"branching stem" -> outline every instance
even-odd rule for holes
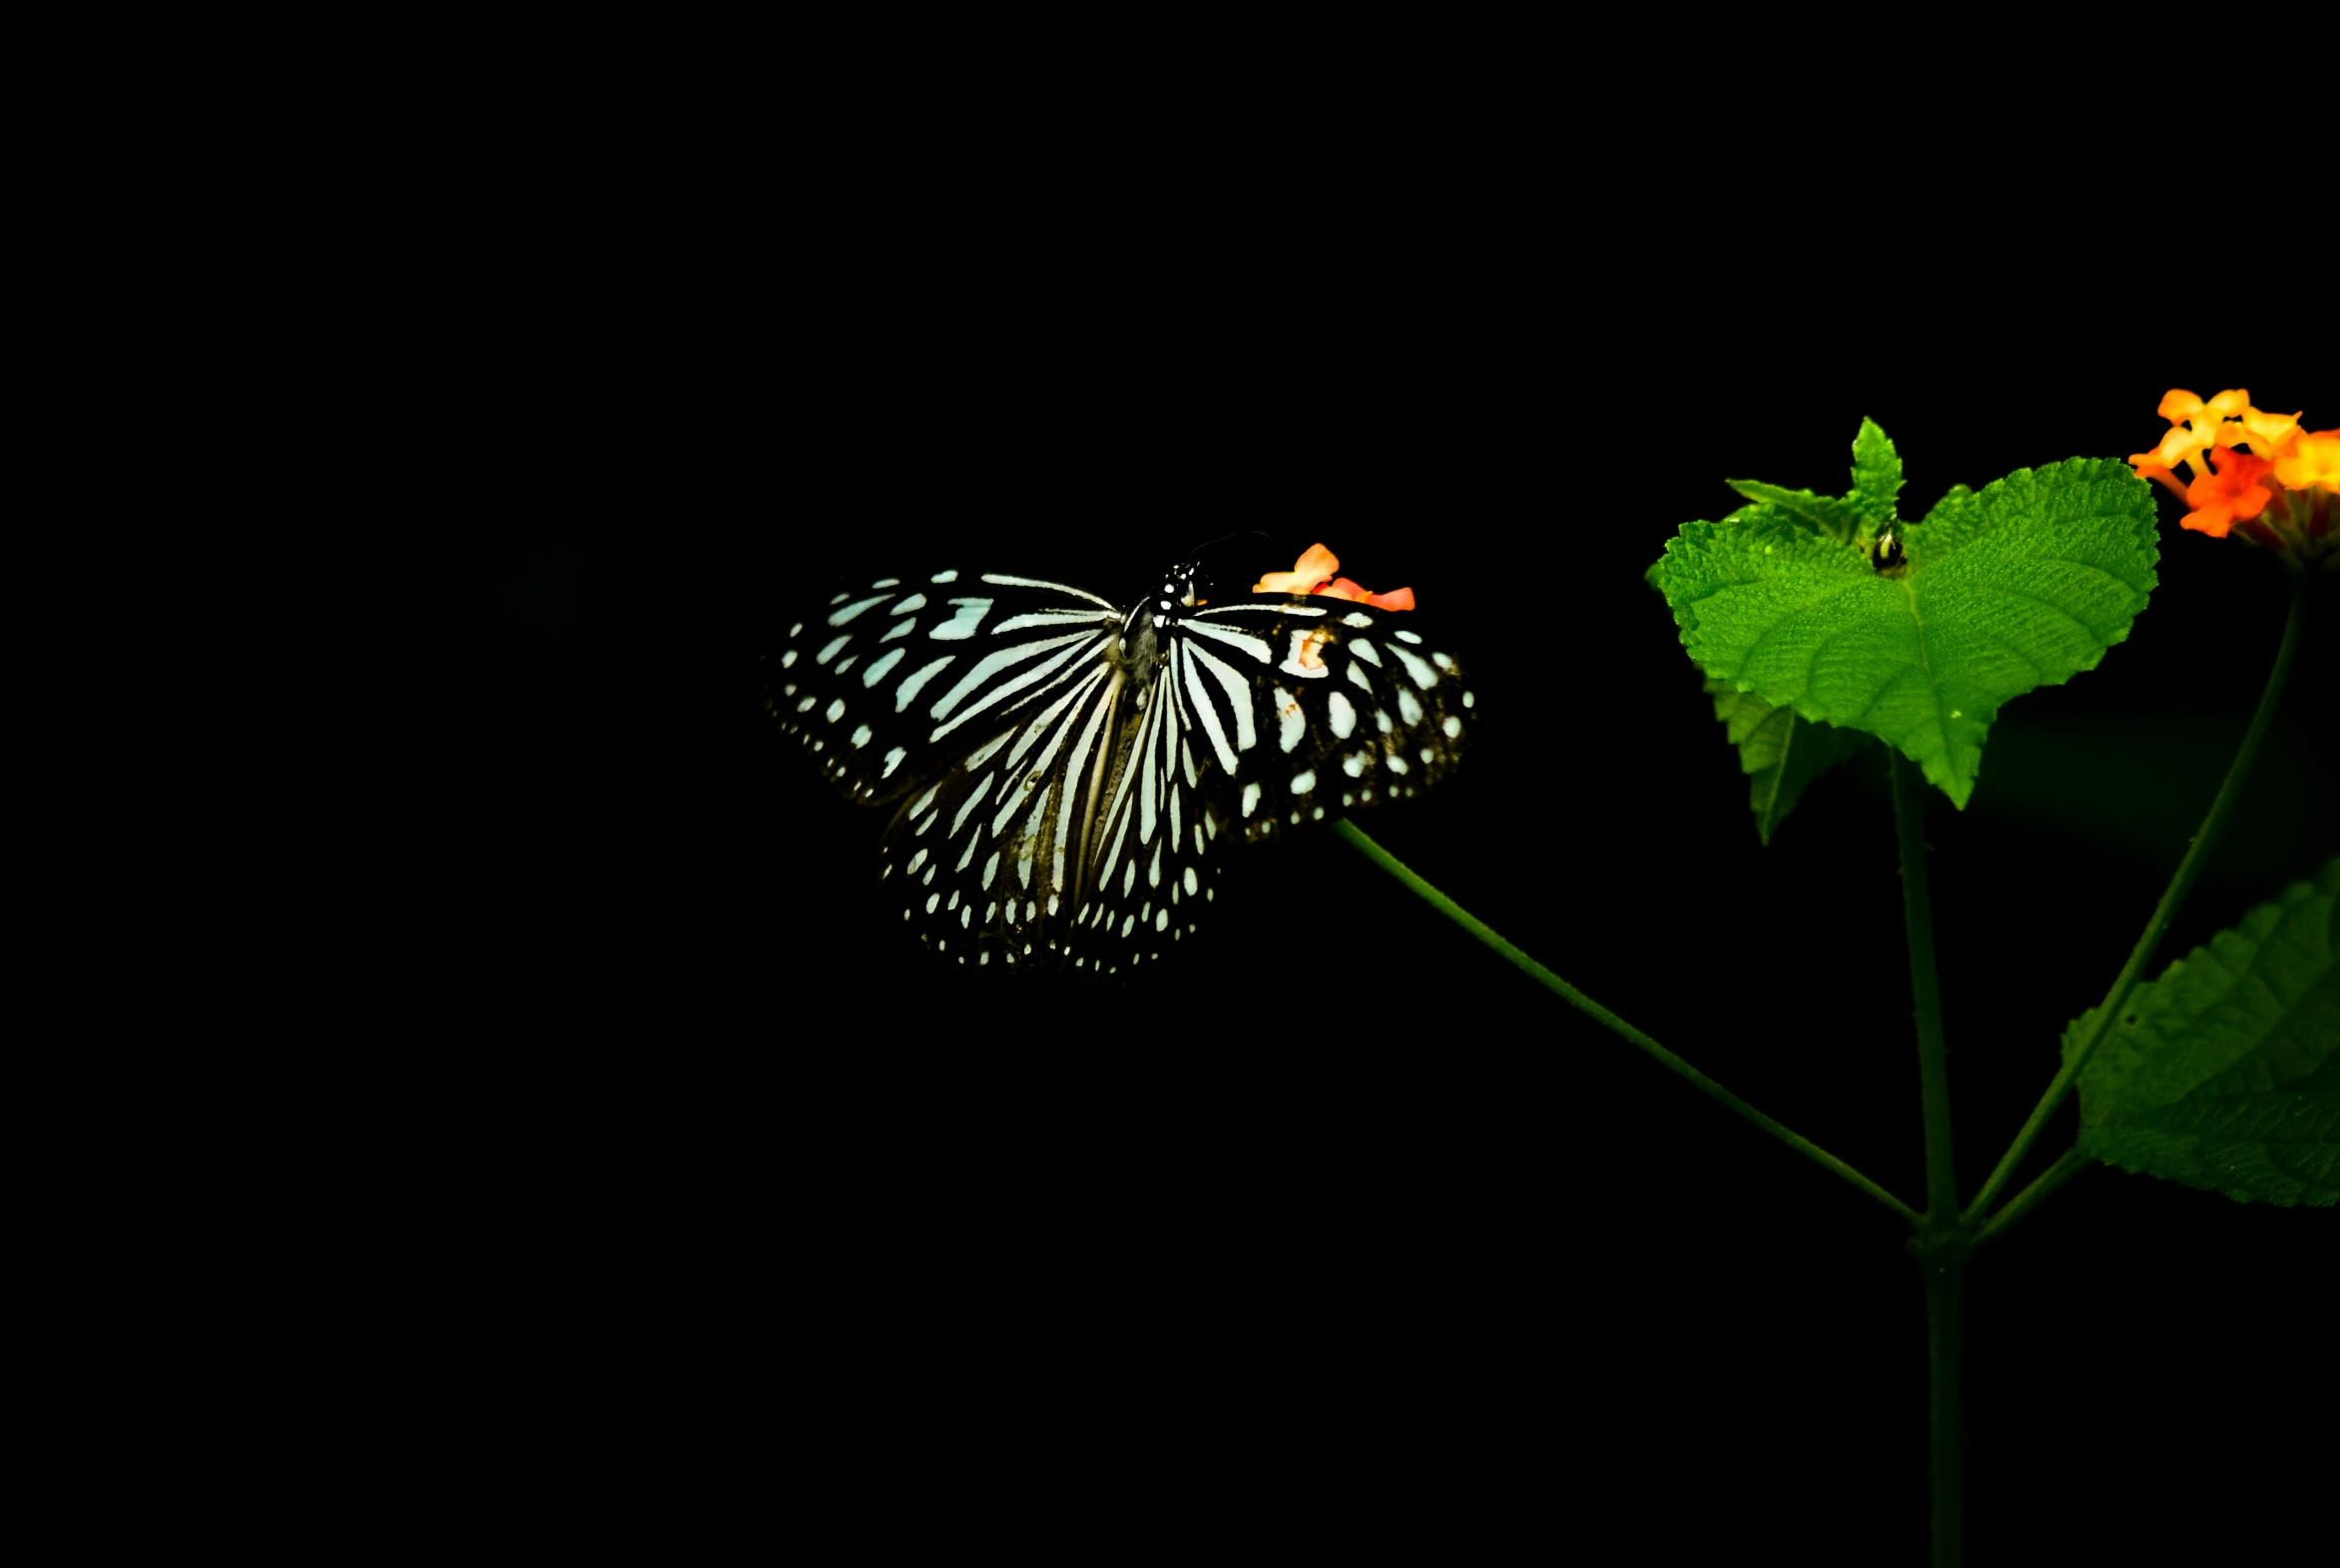
[[[2092,1163],[2088,1157],[2076,1143],[2048,1169],[2011,1200],[1976,1233],[1975,1242],[1977,1246],[2002,1234],[2065,1182]]]
[[[1334,824],[1336,832],[1442,913],[1546,988],[1638,1048],[1696,1088],[1864,1192],[1916,1229],[1924,1225],[1921,1215],[1853,1167],[1745,1102],[1606,1008],[1598,1004],[1497,933],[1390,853],[1346,818]]]
[[[2249,726],[2216,796],[2128,958],[2099,1007],[2087,1035],[2070,1054],[1966,1212],[1970,1217],[1981,1217],[2014,1175],[2048,1121],[2072,1088],[2149,964],[2169,924],[2182,904],[2238,798],[2268,731],[2297,652],[2305,616],[2306,580],[2294,579],[2288,616],[2276,656]]]

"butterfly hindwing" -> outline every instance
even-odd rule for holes
[[[1193,721],[1172,681],[1157,679],[1143,696],[1125,737],[1125,761],[1103,810],[1079,914],[1067,945],[1076,965],[1112,973],[1121,966],[1151,960],[1198,928],[1202,905],[1215,897],[1214,884],[1223,866],[1208,853],[1221,826],[1200,786],[1204,776],[1193,749]]]
[[[1019,721],[998,729],[937,780],[906,797],[881,839],[880,885],[899,901],[905,918],[937,951],[977,963],[1051,960],[1073,920],[1082,835],[1089,830],[1097,784],[1111,769],[1115,741],[1115,674],[1100,661]]]

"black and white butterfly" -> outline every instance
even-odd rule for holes
[[[1412,628],[1413,614],[1319,594],[1202,601],[1192,560],[1163,575],[1157,592],[1123,605],[1067,584],[1013,575],[942,570],[914,580],[880,578],[794,625],[767,659],[769,707],[854,801],[898,804],[881,841],[880,884],[934,951],[968,965],[1071,965],[1104,974],[1158,958],[1197,927],[1221,866],[1210,850],[1224,836],[1259,841],[1305,823],[1418,792],[1454,769],[1475,698],[1456,660]]]

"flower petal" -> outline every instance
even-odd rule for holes
[[[1304,594],[1314,592],[1335,574],[1339,564],[1338,558],[1321,542],[1311,546],[1298,561],[1293,572],[1267,573],[1253,585],[1252,592]]]

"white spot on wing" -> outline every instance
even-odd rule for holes
[[[823,665],[829,664],[843,648],[851,642],[852,638],[851,634],[844,634],[834,639],[822,648],[816,655],[816,663]]]
[[[843,627],[876,605],[883,602],[887,595],[879,595],[875,597],[864,599],[834,612],[827,618],[827,624],[833,627]]]
[[[908,706],[925,685],[954,661],[955,655],[945,655],[907,676],[895,689],[895,709],[897,713],[905,712]]]
[[[1061,593],[1070,597],[1088,601],[1109,610],[1117,608],[1093,593],[1067,585],[1043,580],[1028,579],[1004,574],[983,574],[980,580],[985,583],[1000,586],[1041,588]]]
[[[964,640],[974,636],[983,617],[992,606],[993,601],[986,598],[956,598],[948,601],[955,609],[950,620],[935,627],[928,635],[933,640]]]
[[[1287,691],[1277,687],[1275,693],[1279,734],[1278,741],[1280,751],[1288,755],[1293,752],[1305,734],[1306,726],[1304,714],[1298,701]]]
[[[1313,666],[1303,661],[1302,654],[1309,645],[1309,640],[1316,636],[1317,629],[1293,629],[1289,634],[1287,658],[1278,668],[1281,672],[1305,679],[1322,679],[1330,674],[1330,669],[1322,660],[1321,653],[1317,655],[1317,661]]]
[[[1264,638],[1197,620],[1188,620],[1186,630],[1243,652],[1262,664],[1269,663],[1273,657],[1272,647]]]
[[[1236,723],[1234,746],[1237,752],[1248,751],[1258,743],[1247,684],[1237,671],[1199,646],[1186,650],[1194,660],[1208,670],[1224,689]],[[1222,760],[1233,773],[1233,759],[1222,752]]]
[[[914,593],[890,608],[887,615],[896,617],[911,614],[925,607],[927,601],[923,593]]]
[[[905,651],[897,646],[875,661],[865,670],[863,679],[866,688],[874,688],[903,659]]]
[[[1442,722],[1441,728],[1450,739],[1458,738],[1462,728],[1460,720],[1452,716],[1448,716]]]
[[[1391,650],[1404,666],[1416,685],[1426,691],[1434,687],[1438,679],[1437,673],[1426,661],[1404,649]]]
[[[865,747],[872,738],[873,733],[868,725],[862,725],[857,728],[851,739],[854,746],[858,749]]]
[[[1247,818],[1253,814],[1258,804],[1261,793],[1261,785],[1256,781],[1246,784],[1241,797],[1241,814]]]
[[[1327,701],[1332,731],[1337,739],[1345,740],[1353,733],[1357,718],[1356,709],[1343,693],[1336,691],[1329,694]]]
[[[1316,781],[1315,771],[1311,769],[1295,775],[1291,781],[1291,790],[1296,794],[1307,793],[1315,788]]]
[[[996,774],[985,774],[954,814],[950,831],[954,835],[962,828],[967,818],[976,808],[988,792]]]

